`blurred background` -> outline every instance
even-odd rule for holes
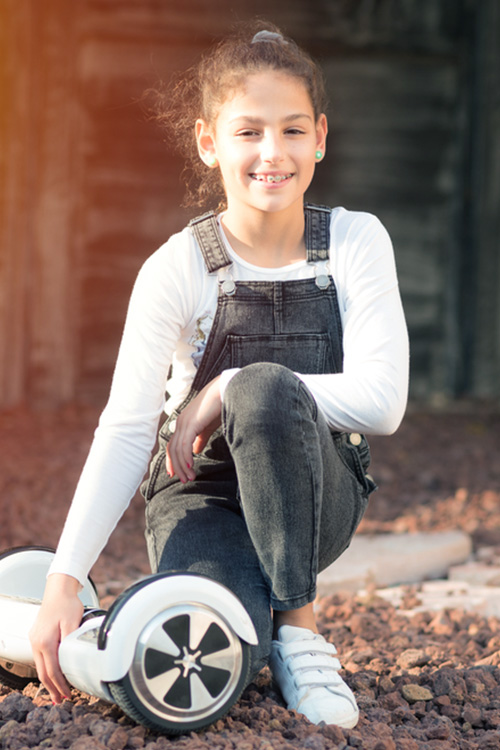
[[[182,164],[144,110],[143,92],[194,62],[206,47],[223,36],[236,21],[257,16],[269,18],[300,43],[325,66],[331,103],[328,156],[319,168],[309,199],[377,213],[393,237],[412,350],[411,393],[413,400],[441,404],[465,398],[498,401],[500,394],[500,2],[491,0],[235,0],[0,0],[0,410],[20,406],[55,408],[74,403],[100,407],[106,400],[131,286],[142,262],[173,232],[183,227],[192,213],[180,209]]]

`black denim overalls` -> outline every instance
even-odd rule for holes
[[[362,436],[331,432],[308,389],[294,373],[337,373],[342,371],[342,328],[335,284],[325,271],[330,245],[330,208],[305,204],[305,237],[308,262],[315,266],[315,278],[282,282],[232,280],[230,263],[214,213],[190,222],[209,273],[218,273],[220,279],[216,313],[204,354],[188,397],[160,428],[158,453],[152,461],[150,477],[142,487],[146,500],[146,536],[153,571],[184,570],[209,575],[232,589],[242,601],[255,623],[260,643],[254,650],[254,671],[264,664],[270,649],[271,627],[270,607],[284,610],[300,607],[314,599],[317,572],[335,560],[348,545],[366,507],[368,493],[375,487],[365,475],[369,459],[368,443]],[[165,447],[175,427],[176,417],[204,386],[224,370],[233,367],[242,368],[227,385],[222,412],[222,425],[193,463],[197,480],[183,484],[165,473]]]

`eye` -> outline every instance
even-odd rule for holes
[[[238,131],[236,135],[242,137],[247,137],[256,136],[258,135],[258,131],[248,128],[249,129],[245,129]]]
[[[289,128],[284,132],[289,135],[300,135],[304,134],[305,131],[299,128]]]

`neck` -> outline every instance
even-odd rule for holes
[[[255,211],[252,216],[242,217],[230,207],[222,218],[222,223],[231,245],[237,254],[244,259],[258,266],[271,268],[283,266],[306,259],[304,232],[304,215],[302,201],[299,207],[295,207],[293,211],[273,213],[269,212]]]

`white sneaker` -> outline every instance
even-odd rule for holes
[[[341,667],[339,660],[333,656],[337,652],[334,646],[326,641],[322,636],[307,629],[283,624],[278,631],[278,640],[272,640],[270,659],[270,665],[274,678],[280,689],[289,709],[293,709],[303,714],[314,724],[333,724],[346,728],[353,728],[358,723],[359,711],[353,693],[337,672]]]

